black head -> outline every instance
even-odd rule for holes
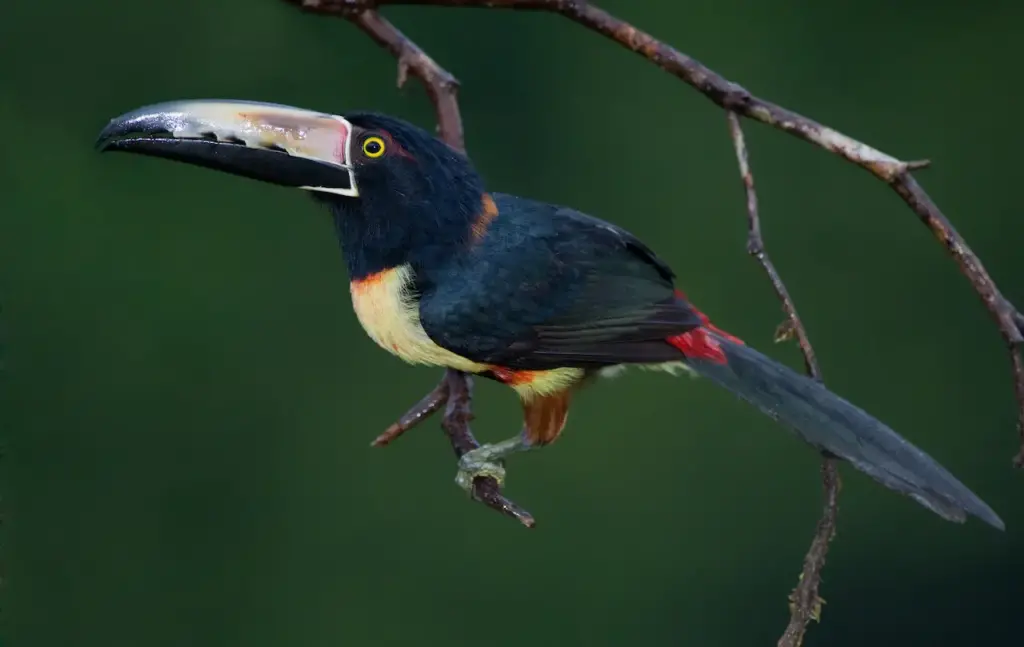
[[[467,157],[424,130],[398,118],[375,113],[349,113],[344,116],[353,126],[352,162],[359,193],[358,200],[320,192],[314,196],[330,208],[351,270],[359,276],[407,262],[417,266],[438,264],[454,250],[462,248],[470,233],[471,224],[480,213],[484,189],[482,181]]]
[[[398,118],[372,113],[353,113],[342,116],[274,104],[243,101],[197,100],[173,102],[144,107],[114,118],[101,133],[97,144],[101,151],[122,151],[167,158],[268,182],[308,190],[331,210],[353,274],[362,275],[404,263],[433,263],[467,239],[472,221],[481,210],[484,187],[470,160],[429,133]]]

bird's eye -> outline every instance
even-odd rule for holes
[[[365,155],[370,158],[378,158],[384,154],[385,150],[385,144],[382,138],[375,136],[369,137],[363,142],[362,149]]]

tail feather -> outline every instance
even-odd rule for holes
[[[720,385],[788,427],[806,442],[818,449],[844,459],[885,486],[909,496],[945,519],[963,523],[969,513],[1001,530],[1005,524],[990,507],[932,458],[866,412],[831,392],[820,383],[803,375],[749,347],[731,341],[723,336],[715,335],[727,361],[723,363],[709,359],[688,358],[687,363],[700,375]]]

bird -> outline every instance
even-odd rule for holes
[[[573,399],[587,384],[633,365],[670,373],[685,372],[711,381],[761,411],[818,452],[846,462],[888,488],[907,496],[948,521],[964,523],[969,514],[1002,531],[1006,527],[998,514],[938,462],[876,418],[815,380],[773,359],[712,323],[678,288],[674,270],[646,244],[622,227],[572,208],[491,190],[469,156],[407,120],[373,111],[334,113],[251,100],[189,99],[143,106],[110,119],[95,141],[99,152],[122,152],[168,159],[308,192],[330,214],[348,274],[352,308],[364,332],[382,349],[409,364],[453,369],[495,381],[515,390],[524,416],[520,432],[504,441],[482,445],[460,457],[456,482],[467,491],[477,475],[504,480],[506,460],[515,454],[550,445],[562,435]]]

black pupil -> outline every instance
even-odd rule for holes
[[[368,153],[373,154],[378,153],[381,149],[380,143],[376,140],[372,140],[367,142],[366,149]]]

